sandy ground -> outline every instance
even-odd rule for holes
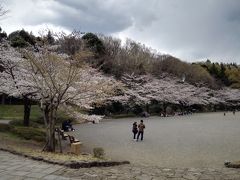
[[[114,160],[128,160],[135,164],[144,165],[158,165],[164,167],[222,167],[225,160],[235,161],[240,159],[240,143],[239,139],[240,131],[240,112],[238,112],[234,115],[229,112],[224,117],[223,113],[203,113],[185,116],[167,117],[152,117],[145,119],[143,119],[146,126],[146,128],[143,141],[137,142],[132,139],[132,131],[131,133],[132,123],[135,121],[139,122],[141,118],[128,118],[107,120],[98,124],[84,124],[75,126],[76,130],[73,134],[84,143],[83,151],[90,151],[95,147],[103,147],[108,157]]]

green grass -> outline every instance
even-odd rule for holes
[[[24,106],[22,105],[0,105],[0,121],[3,120],[14,120],[12,123],[12,125],[17,126],[21,126],[23,121],[24,111]],[[39,106],[37,105],[32,105],[31,109],[30,118],[30,125],[37,126],[37,124],[44,124],[42,113]],[[60,110],[58,111],[57,124],[61,124],[61,122],[65,120],[70,119],[63,110]]]
[[[38,128],[30,127],[13,126],[9,124],[1,124],[0,122],[0,132],[4,132],[9,134],[13,134],[24,139],[28,140],[32,140],[42,142],[46,141],[45,140],[45,136],[46,134],[44,129],[42,128],[36,127]]]
[[[6,120],[23,120],[24,112],[24,106],[22,105],[0,105],[0,121],[1,119]],[[41,118],[42,117],[40,109],[38,105],[32,105],[31,110],[30,116],[30,120],[37,120]]]
[[[34,104],[31,108],[30,119],[30,127],[23,127],[24,106],[22,105],[0,105],[0,132],[6,132],[10,134],[14,134],[18,136],[27,140],[31,140],[40,141],[40,142],[45,141],[45,128],[41,110],[40,110],[39,106],[35,105]],[[59,124],[60,125],[63,120],[69,119],[64,112],[59,110],[57,124]],[[10,120],[12,121],[8,124],[1,124],[1,120]]]
[[[18,136],[27,140],[33,140],[41,142],[44,142],[46,140],[45,137],[46,134],[44,129],[29,127],[17,127],[17,126],[13,128],[9,131],[12,133],[17,135]]]

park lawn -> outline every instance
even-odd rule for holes
[[[0,105],[0,121],[3,120],[23,120],[24,114],[24,106],[22,105]],[[39,106],[37,105],[33,105],[31,106],[30,121],[34,121],[34,122],[38,121],[43,118],[42,113]],[[69,119],[69,118],[63,110],[59,110],[58,115],[58,119],[59,117],[60,121],[64,120]]]
[[[23,120],[24,112],[24,106],[22,105],[0,105],[0,120]],[[41,112],[41,111],[38,105],[32,105],[31,110],[30,116],[30,120],[37,120],[42,117]]]

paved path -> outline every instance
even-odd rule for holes
[[[63,167],[61,166],[51,165],[46,163],[30,160],[30,159],[8,153],[9,152],[0,151],[0,180],[8,180],[35,179],[52,179],[56,178],[61,179],[63,177],[59,176],[52,175],[53,172],[63,169]]]
[[[0,124],[10,124],[8,123],[12,120],[0,120]]]
[[[166,179],[177,180],[213,180],[211,179],[218,180],[224,179],[229,180],[240,180],[240,169],[235,169],[219,168],[215,169],[209,168],[163,168],[155,166],[148,166],[148,167],[132,165],[126,165],[111,167],[94,168],[72,169],[31,160],[26,158],[14,155],[6,152],[0,151],[0,180],[31,180],[40,179],[53,180],[51,179],[60,180],[72,179],[93,180],[129,180],[162,180]]]

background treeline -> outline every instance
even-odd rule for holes
[[[227,86],[229,86],[233,88],[240,88],[240,66],[235,63],[230,63],[226,64],[220,63],[213,63],[209,60],[205,61],[207,62],[197,63],[199,64],[211,74],[218,82],[218,83],[223,84]]]
[[[170,55],[163,55],[158,53],[142,44],[136,42],[128,39],[123,45],[120,39],[114,38],[110,36],[98,35],[91,33],[83,33],[75,31],[67,35],[63,33],[54,34],[49,31],[44,35],[37,37],[32,34],[24,30],[20,30],[11,33],[7,36],[5,32],[0,38],[5,38],[7,37],[13,47],[18,47],[23,48],[28,46],[32,46],[36,48],[45,45],[55,45],[57,49],[60,53],[65,53],[69,55],[74,55],[81,51],[91,52],[92,56],[86,59],[90,64],[108,74],[114,75],[116,78],[121,79],[121,76],[126,73],[133,73],[137,75],[151,74],[159,78],[164,72],[178,77],[180,81],[184,79],[185,81],[198,86],[207,86],[214,89],[218,89],[225,85],[234,88],[240,88],[240,67],[236,64],[225,64],[213,63],[209,60],[199,63],[190,63],[184,62],[177,58]]]

